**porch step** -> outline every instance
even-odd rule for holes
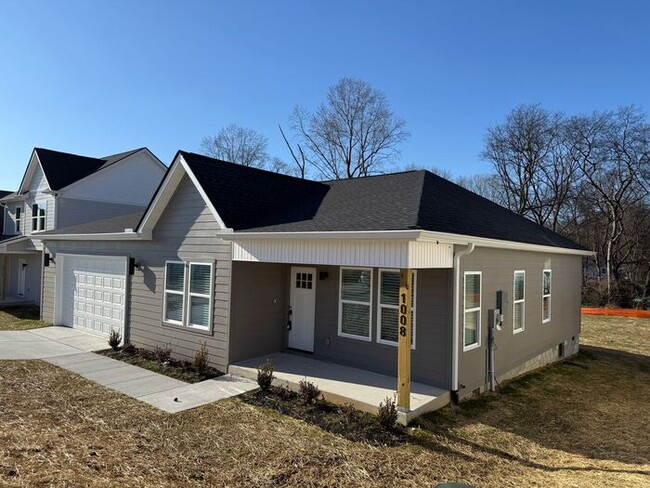
[[[257,380],[257,367],[269,358],[274,363],[275,386],[285,386],[297,392],[301,380],[305,379],[318,386],[326,400],[338,404],[351,404],[356,408],[376,415],[380,403],[387,397],[394,398],[396,390],[396,378],[343,365],[287,353],[278,353],[268,356],[251,359],[230,365],[228,369],[229,373],[253,380]],[[438,409],[448,404],[450,400],[449,391],[418,383],[411,383],[411,412],[400,412],[398,422],[405,424],[422,414]]]

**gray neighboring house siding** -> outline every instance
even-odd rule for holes
[[[459,372],[460,382],[465,387],[459,393],[462,398],[477,388],[484,389],[486,382],[486,351],[488,332],[488,310],[496,307],[496,291],[504,290],[504,320],[502,330],[495,333],[496,351],[496,369],[497,379],[513,376],[542,365],[545,361],[522,368],[524,364],[555,348],[564,341],[573,341],[573,345],[577,347],[580,330],[581,280],[582,256],[482,248],[477,248],[474,252],[461,258],[460,331],[461,335]],[[463,353],[462,335],[463,327],[463,295],[462,280],[465,271],[482,271],[481,346]],[[525,270],[525,328],[523,332],[513,334],[513,279],[515,270]],[[542,273],[544,269],[552,269],[551,322],[542,323]]]
[[[225,371],[228,361],[231,260],[231,244],[216,237],[219,226],[189,178],[185,176],[154,229],[152,241],[46,241],[47,250],[55,256],[59,253],[132,256],[145,267],[143,271],[135,270],[134,275],[129,277],[127,287],[126,329],[130,339],[135,345],[149,348],[170,344],[176,358],[192,359],[197,349],[205,342],[209,350],[212,365]],[[197,331],[189,328],[162,324],[163,304],[164,269],[166,260],[215,261],[213,324],[211,332]],[[52,262],[49,267],[44,268],[43,317],[46,321],[54,321],[55,274],[57,266]]]
[[[140,211],[144,211],[145,207],[141,206],[116,203],[84,200],[65,198],[58,198],[56,202],[57,204],[57,220],[56,224],[57,228],[61,228],[109,218],[115,216],[131,214]]]
[[[290,277],[291,265],[242,262],[234,262],[233,266],[230,363],[286,350],[288,335],[286,330],[291,282]],[[339,282],[340,266],[321,266],[297,265],[316,268],[316,293],[314,357],[390,375],[397,375],[397,347],[377,342],[377,302],[379,270],[373,268],[373,303],[371,312],[372,342],[338,336]],[[450,269],[427,269],[418,271],[417,283],[416,334],[416,347],[412,352],[412,377],[414,381],[445,388],[450,388],[450,350],[448,345],[451,338],[452,276]],[[321,272],[329,273],[326,280],[317,279]]]

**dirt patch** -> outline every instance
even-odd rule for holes
[[[17,306],[0,309],[0,331],[29,330],[44,327],[50,325],[40,320],[40,309],[35,306]]]

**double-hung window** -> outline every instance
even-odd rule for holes
[[[379,327],[377,342],[382,343],[396,345],[398,342],[398,327],[400,272],[396,270],[380,270],[379,275],[378,323]],[[416,286],[417,274],[413,270],[412,275],[411,304],[412,304],[411,317],[411,345],[415,349],[415,337],[416,325],[415,321],[416,313]]]
[[[340,273],[339,322],[339,336],[371,341],[372,278],[372,269],[366,268],[341,268]]]
[[[164,322],[199,329],[209,330],[211,325],[213,267],[211,263],[182,262],[177,261],[167,261],[165,268],[164,314]]]
[[[464,314],[463,323],[464,351],[478,347],[480,343],[481,315],[481,280],[482,276],[481,272],[464,272]]]
[[[552,281],[552,271],[548,269],[543,270],[542,295],[542,322],[545,323],[551,321],[551,303]]]
[[[523,332],[525,325],[525,271],[514,271],[513,288],[513,333]]]
[[[21,232],[22,212],[23,208],[19,206],[15,208],[15,230],[16,234]]]
[[[46,203],[36,203],[32,205],[32,231],[41,231],[45,230],[46,220]]]

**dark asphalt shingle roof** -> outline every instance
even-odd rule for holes
[[[44,232],[39,233],[38,236],[56,235],[63,234],[85,234],[108,233],[113,233],[124,232],[125,229],[130,228],[135,230],[145,210],[137,212],[113,217],[106,219],[99,220]]]
[[[226,162],[200,155],[182,151],[180,152],[226,225],[239,232],[364,231],[399,230],[415,229],[582,250],[582,246],[451,182],[424,170],[326,182],[314,182]]]
[[[142,149],[140,148],[125,152],[100,158],[96,158],[61,152],[43,148],[34,148],[37,154],[42,167],[51,190],[59,190],[89,175],[107,167]]]
[[[0,199],[1,199],[7,196],[12,194],[13,193],[12,191],[0,190]]]

